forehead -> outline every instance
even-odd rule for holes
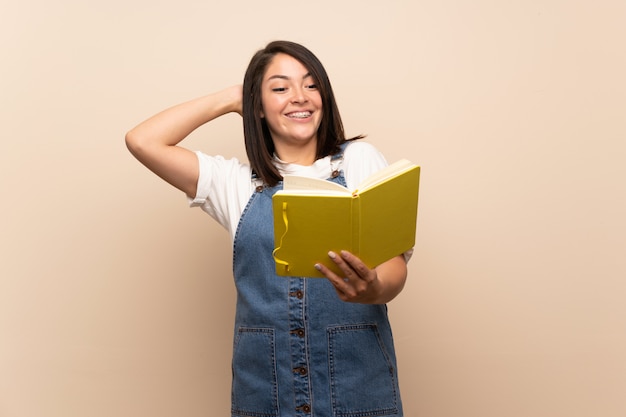
[[[287,54],[281,53],[277,53],[272,59],[265,70],[264,79],[265,81],[276,78],[281,79],[302,79],[309,75],[309,70],[297,59]]]

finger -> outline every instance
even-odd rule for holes
[[[370,269],[362,262],[360,258],[349,252],[342,249],[341,254],[341,259],[345,261],[347,265],[349,265],[350,269],[355,272],[358,277],[362,279],[367,279],[370,274]]]
[[[314,265],[316,269],[322,273],[331,283],[335,289],[340,299],[344,301],[349,301],[356,295],[356,291],[349,278],[340,276],[324,265],[320,263]]]
[[[344,290],[347,282],[348,282],[347,278],[343,278],[336,274],[329,268],[323,264],[318,263],[313,266],[319,271],[339,290]]]
[[[349,282],[352,277],[357,278],[355,272],[351,266],[343,257],[338,255],[332,251],[328,251],[328,255],[332,260],[340,269],[343,273],[346,279],[347,277]]]

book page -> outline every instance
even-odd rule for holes
[[[416,165],[406,159],[402,159],[398,161],[385,167],[371,175],[362,182],[361,182],[357,188],[358,191],[363,191],[376,185],[386,180],[396,176],[410,168],[414,167]]]
[[[292,175],[285,175],[283,179],[283,191],[304,190],[332,191],[336,193],[350,194],[348,189],[338,184],[325,180],[314,178]]]

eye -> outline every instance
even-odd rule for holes
[[[305,85],[305,88],[309,90],[315,90],[317,89],[317,85],[313,83],[314,84],[311,84]]]
[[[272,91],[277,93],[281,93],[287,91],[287,88],[285,87],[276,87],[272,88]]]

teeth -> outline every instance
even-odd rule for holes
[[[288,116],[288,117],[293,118],[306,118],[311,116],[311,112],[307,111],[302,111],[304,112],[298,112],[290,113]]]

